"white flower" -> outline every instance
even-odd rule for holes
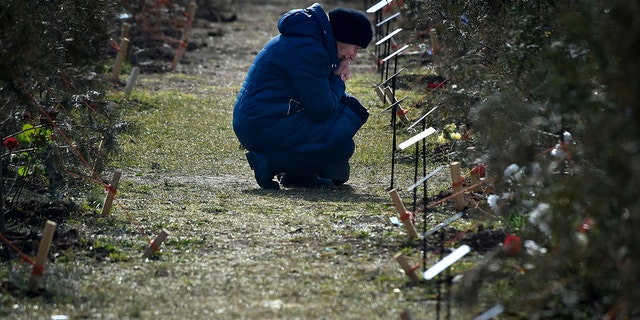
[[[560,144],[556,144],[554,148],[551,152],[550,154],[554,157],[561,159],[565,157],[566,154],[565,153]]]
[[[546,253],[547,249],[538,245],[537,243],[532,240],[527,240],[524,242],[524,246],[528,254],[533,256],[536,255],[541,255]]]
[[[564,131],[563,134],[563,141],[566,143],[571,143],[573,140],[573,138],[570,132],[566,131]]]
[[[518,165],[514,164],[511,164],[506,168],[504,172],[504,176],[509,177],[515,174],[519,169]]]
[[[499,210],[498,204],[497,203],[499,199],[499,196],[492,194],[487,197],[487,201],[490,207],[494,212],[498,212]]]
[[[550,229],[546,221],[546,217],[550,211],[551,208],[549,204],[545,203],[541,203],[529,214],[528,221],[535,225],[544,233],[548,236],[550,236]]]

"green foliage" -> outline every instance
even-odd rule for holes
[[[108,253],[109,260],[113,262],[123,262],[128,260],[128,256],[123,252],[119,250],[117,245],[113,243],[96,240],[93,244],[91,249],[96,252],[101,254]]]
[[[91,189],[91,190],[87,195],[82,207],[86,210],[93,212],[96,212],[102,208],[103,203],[105,196],[105,189],[100,187],[96,187]]]
[[[62,1],[14,0],[7,0],[0,3],[0,74],[3,82],[16,76],[23,76],[27,73],[35,73],[47,76],[68,64],[86,65],[92,62],[99,54],[101,47],[108,40],[107,27],[111,18],[110,14],[115,8],[116,2],[103,0],[66,0]]]
[[[533,268],[520,275],[503,302],[509,308],[529,317],[540,317],[543,313],[554,318],[594,318],[617,312],[637,313],[634,303],[639,300],[640,268],[631,257],[640,256],[640,246],[633,236],[640,232],[637,191],[640,186],[640,171],[637,166],[640,135],[637,125],[640,113],[638,87],[640,72],[637,56],[640,44],[638,3],[630,1],[507,1],[489,2],[468,0],[451,2],[413,2],[413,11],[435,20],[416,20],[418,26],[435,27],[444,46],[435,68],[467,92],[465,107],[457,110],[475,127],[480,149],[486,154],[488,170],[497,180],[494,193],[500,194],[499,211],[506,221],[526,238],[551,249],[541,256],[522,255],[519,264],[530,264]],[[596,226],[587,230],[577,228],[584,219],[592,219]],[[513,173],[502,174],[511,163],[518,167]],[[570,132],[575,141],[567,139],[566,132]],[[442,103],[453,104],[453,96]]]
[[[519,230],[523,228],[526,224],[526,214],[524,214],[517,212],[509,212],[507,216],[507,221],[510,228],[509,229],[515,230]]]
[[[52,199],[69,196],[67,171],[86,176],[86,170],[99,172],[105,164],[101,161],[109,152],[114,151],[114,118],[112,104],[103,98],[104,84],[94,71],[96,62],[102,58],[102,52],[108,37],[108,25],[118,4],[111,1],[66,0],[62,1],[20,1],[11,0],[0,3],[0,139],[15,138],[19,143],[19,149],[0,149],[0,180],[3,184],[0,189],[0,212],[4,213],[5,205],[16,206],[26,195],[33,196],[41,191],[47,190]]]
[[[51,130],[46,128],[38,127],[37,128],[30,124],[24,124],[21,132],[17,136],[17,140],[19,141],[20,145],[28,148],[33,146],[42,145],[47,142],[51,140]]]

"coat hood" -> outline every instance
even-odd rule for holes
[[[320,4],[316,3],[305,9],[293,9],[284,14],[278,21],[278,29],[282,36],[297,36],[313,38],[322,43],[328,52],[330,57],[334,60],[333,64],[337,67],[339,64],[336,41],[327,15]]]

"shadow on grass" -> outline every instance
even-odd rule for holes
[[[389,200],[370,194],[357,192],[351,185],[342,185],[335,188],[336,189],[318,188],[285,188],[278,190],[269,190],[258,188],[243,190],[241,193],[258,195],[262,196],[266,195],[270,195],[274,197],[292,197],[303,198],[308,201],[341,201],[353,203],[380,203]]]

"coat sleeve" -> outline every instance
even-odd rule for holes
[[[291,79],[294,90],[301,101],[305,113],[315,122],[323,122],[329,119],[332,115],[340,112],[341,105],[340,100],[345,92],[345,84],[338,75],[333,75],[330,64],[327,58],[324,50],[311,50],[314,48],[305,48],[309,50],[301,50],[299,53],[291,55],[286,68],[289,79]]]

